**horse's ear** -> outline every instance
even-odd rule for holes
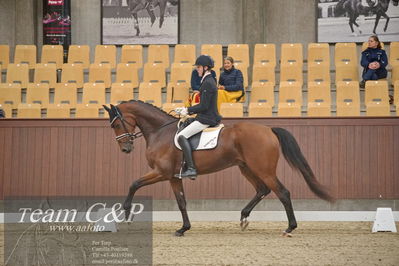
[[[112,110],[110,108],[105,105],[103,105],[104,108],[108,113]]]

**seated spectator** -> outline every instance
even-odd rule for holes
[[[203,78],[198,75],[198,72],[195,68],[192,72],[191,79],[191,87],[194,92],[199,90],[201,83],[201,79]],[[212,76],[215,80],[216,82],[216,74],[214,70],[211,70],[211,74]]]
[[[243,98],[244,95],[243,78],[242,72],[234,67],[234,59],[229,56],[224,59],[223,73],[222,71],[219,79],[218,94],[218,109],[220,109],[220,104],[226,102],[231,103],[240,102]]]
[[[363,80],[360,83],[360,87],[363,88],[365,87],[365,82],[368,80],[375,80],[382,79],[387,77],[387,72],[386,67],[388,63],[386,52],[381,48],[381,44],[377,36],[374,35],[369,37],[368,44],[368,48],[362,52],[361,64],[364,68],[362,76]]]
[[[5,113],[3,109],[2,109],[0,105],[0,118],[5,118]]]

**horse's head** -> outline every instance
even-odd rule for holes
[[[122,152],[129,153],[133,150],[133,142],[135,138],[141,137],[141,132],[135,133],[136,124],[136,120],[133,114],[131,114],[125,111],[123,106],[115,106],[111,104],[111,108],[104,105],[103,106],[108,113],[110,118],[110,125],[114,130],[116,135],[116,139],[119,145]]]

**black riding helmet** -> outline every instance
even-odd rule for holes
[[[208,66],[209,70],[210,69],[214,67],[214,61],[210,56],[206,55],[200,55],[196,60],[195,65]]]

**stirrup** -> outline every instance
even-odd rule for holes
[[[191,179],[191,180],[195,180],[197,176],[197,172],[196,169],[192,168],[190,168],[185,171],[181,173],[176,174],[175,177],[180,179],[184,178],[188,178],[187,177]]]

